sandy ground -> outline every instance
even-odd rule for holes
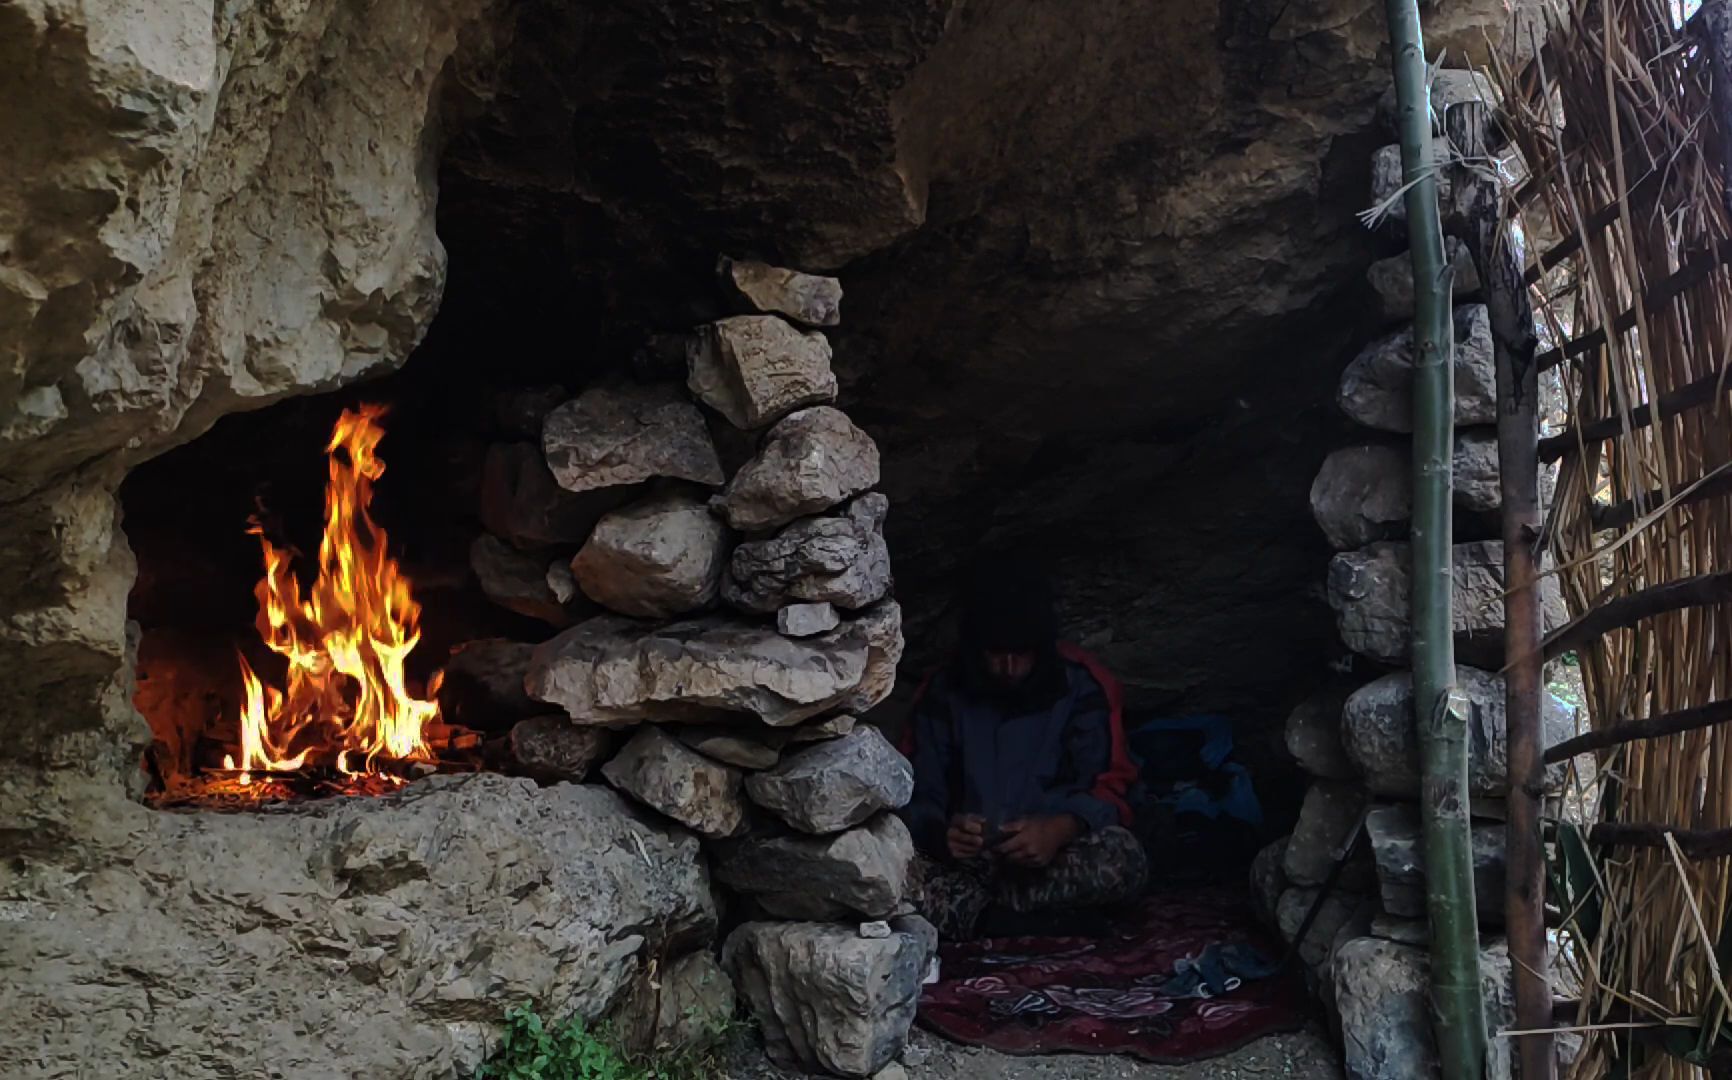
[[[1317,1029],[1308,1029],[1297,1033],[1273,1036],[1255,1042],[1231,1054],[1184,1066],[1156,1066],[1121,1057],[1072,1056],[1013,1057],[948,1043],[924,1032],[917,1032],[903,1059],[907,1080],[1180,1080],[1277,1080],[1340,1080],[1342,1075],[1337,1052]],[[788,1080],[799,1075],[768,1066],[757,1046],[742,1042],[731,1055],[726,1080]],[[885,1080],[896,1080],[893,1067]]]

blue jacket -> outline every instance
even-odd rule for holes
[[[978,814],[986,818],[989,830],[1026,815],[1074,814],[1090,831],[1119,824],[1119,810],[1090,792],[1112,761],[1110,707],[1105,691],[1081,663],[1064,662],[1065,691],[1052,705],[1008,716],[1002,707],[961,694],[950,672],[935,675],[912,716],[915,789],[911,802],[901,812],[918,848],[930,855],[947,858],[946,831],[955,814]]]

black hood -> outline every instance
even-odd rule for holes
[[[1007,557],[981,561],[975,566],[964,587],[958,658],[962,686],[973,696],[1036,706],[1056,699],[1065,689],[1062,663],[1057,652],[1059,632],[1052,585],[1045,569],[1031,559]],[[991,678],[984,667],[984,653],[993,652],[1030,652],[1037,655],[1037,669],[1018,687],[1006,688]]]

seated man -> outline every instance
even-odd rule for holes
[[[1139,895],[1147,878],[1146,856],[1130,830],[1126,790],[1136,773],[1125,746],[1116,683],[1086,655],[1059,643],[1050,589],[1041,574],[1006,563],[978,572],[966,600],[959,653],[922,688],[904,744],[914,766],[915,790],[903,816],[922,855],[924,912],[945,938],[962,941],[980,934],[1087,933],[1099,926],[1099,908]]]

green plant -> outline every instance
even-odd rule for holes
[[[477,1072],[474,1080],[707,1080],[720,1074],[714,1050],[737,1032],[738,1024],[732,1020],[718,1021],[701,1046],[662,1050],[636,1057],[622,1050],[607,1027],[591,1028],[577,1016],[558,1024],[547,1024],[531,1005],[525,1004],[507,1010],[501,1044]]]

